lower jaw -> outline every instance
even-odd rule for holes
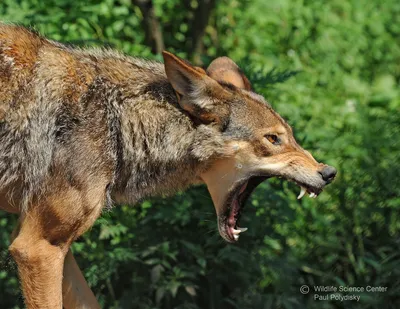
[[[233,230],[233,228],[225,224],[221,227],[219,227],[219,232],[222,238],[226,241],[230,243],[234,243],[237,242],[237,241],[239,237],[238,236],[236,240],[235,237],[232,230]]]
[[[233,243],[237,241],[234,238],[233,234],[229,232],[230,227],[226,225],[226,222],[220,222],[219,220],[218,225],[218,228],[220,236],[226,241],[230,243]],[[220,218],[218,219],[221,220]]]
[[[226,242],[231,243],[235,243],[238,241],[233,238],[229,238],[231,237],[226,235],[221,235],[221,236]]]

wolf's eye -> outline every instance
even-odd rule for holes
[[[279,145],[281,142],[278,136],[277,135],[269,134],[271,135],[267,135],[265,136],[268,141],[274,145]]]

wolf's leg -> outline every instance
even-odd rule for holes
[[[39,309],[62,308],[62,295],[61,291],[62,275],[65,253],[65,249],[55,244],[52,244],[42,237],[34,227],[35,221],[28,217],[21,223],[21,228],[18,235],[11,244],[10,251],[18,266],[18,270],[27,308],[32,309]]]
[[[70,249],[65,258],[64,263],[63,278],[62,285],[63,307],[66,309],[100,309],[100,306],[97,301],[93,293],[89,287]],[[20,228],[20,222],[14,229],[11,235],[11,243],[18,236]]]
[[[93,293],[89,287],[75,260],[71,250],[69,250],[66,256],[64,266],[64,274],[62,290],[63,296],[63,305],[65,309],[99,309],[100,307]]]
[[[10,246],[10,251],[17,264],[26,305],[28,309],[62,309],[62,288],[64,261],[72,242],[91,226],[99,215],[104,204],[106,181],[93,180],[96,186],[86,185],[84,191],[69,187],[63,190],[61,185],[55,186],[54,192],[50,192],[47,196],[40,199],[40,203],[30,205],[29,209],[21,215],[18,234]],[[86,285],[80,279],[84,280],[78,269],[71,266],[69,257],[67,265],[67,287],[73,287],[66,296],[69,302],[78,299],[77,304],[84,303],[81,299],[84,295],[77,295],[76,289],[74,289],[75,281],[78,281],[78,287],[89,290]]]
[[[100,305],[98,303],[93,293],[89,287],[70,249],[65,258],[64,262],[63,279],[62,283],[63,305],[64,309],[100,309]],[[20,228],[20,222],[18,222],[11,235],[11,243],[18,236]]]

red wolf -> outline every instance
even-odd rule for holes
[[[226,57],[216,58],[205,71],[168,52],[163,52],[164,64],[130,57],[108,50],[92,49],[86,50],[76,49],[48,40],[33,32],[18,26],[0,24],[0,208],[20,215],[19,225],[14,232],[10,252],[17,263],[26,305],[30,309],[99,308],[69,250],[71,244],[91,226],[104,208],[115,203],[134,203],[145,197],[175,192],[196,183],[206,183],[215,207],[220,235],[228,242],[236,242],[246,229],[238,226],[238,218],[246,200],[256,186],[267,178],[278,176],[297,183],[301,188],[300,199],[306,192],[312,197],[318,196],[326,185],[334,179],[336,172],[334,168],[318,162],[296,142],[291,128],[283,118],[276,113],[263,97],[253,92],[249,81],[234,62]]]

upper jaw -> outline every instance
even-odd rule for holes
[[[310,198],[316,198],[322,191],[322,189],[318,188],[309,187],[309,186],[301,184],[297,184],[300,186],[300,191],[298,197],[297,195],[297,199],[301,199],[306,193],[308,193]]]
[[[301,199],[307,192],[311,198],[315,198],[322,192],[324,188],[329,182],[325,182],[317,173],[311,177],[304,177],[288,178],[288,181],[291,181],[297,184],[300,188],[300,192],[298,196],[297,195],[297,199]]]
[[[297,184],[300,188],[300,191],[297,197],[297,199],[301,199],[306,193],[308,194],[310,198],[315,198],[322,192],[325,185],[326,184],[320,183],[308,183],[306,182],[288,179],[288,180],[293,182]]]

